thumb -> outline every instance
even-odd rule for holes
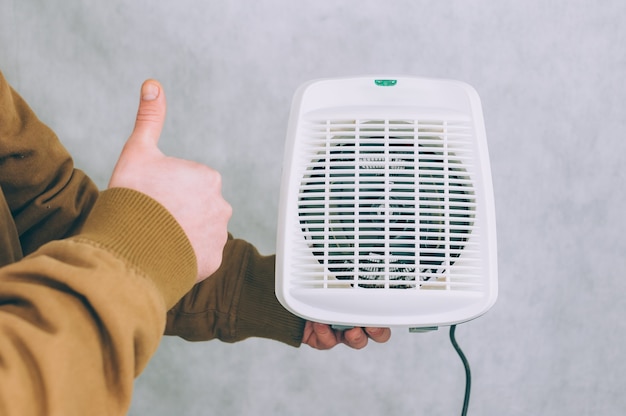
[[[133,132],[127,142],[127,146],[152,146],[156,147],[164,124],[166,109],[166,100],[161,86],[158,81],[150,79],[144,82],[141,88],[141,97],[135,124]]]

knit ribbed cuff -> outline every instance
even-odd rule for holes
[[[112,188],[101,193],[77,238],[90,240],[118,254],[152,280],[163,295],[168,309],[172,307],[182,296],[190,290],[197,278],[197,265],[194,251],[185,233],[173,216],[160,204],[151,198],[139,192],[124,188]]]
[[[246,274],[240,302],[239,317],[237,323],[237,338],[242,339],[251,336],[273,339],[297,347],[301,345],[305,321],[286,310],[278,301],[275,295],[275,256],[259,256],[255,250],[249,257],[249,264],[246,270]]]

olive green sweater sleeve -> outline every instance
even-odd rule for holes
[[[127,189],[113,189],[102,193],[86,221],[81,233],[68,239],[49,242],[22,260],[0,268],[0,414],[5,416],[20,415],[125,415],[129,407],[134,378],[140,373],[157,347],[163,333],[166,311],[194,284],[197,268],[193,251],[184,233],[173,217],[159,204],[142,194]]]
[[[217,272],[204,281],[198,284],[168,312],[166,334],[179,336],[192,341],[201,341],[217,338],[226,342],[235,342],[251,337],[257,337],[273,339],[296,347],[301,345],[305,321],[287,311],[278,301],[275,295],[275,256],[262,256],[253,245],[243,240],[230,237],[225,247],[223,262]]]

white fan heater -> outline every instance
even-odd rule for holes
[[[494,304],[497,294],[496,230],[494,200],[485,131],[480,99],[472,87],[459,81],[405,77],[358,77],[311,81],[295,93],[288,130],[279,211],[276,288],[277,299],[291,312],[308,320],[342,326],[406,327],[417,330],[457,324],[480,316]]]

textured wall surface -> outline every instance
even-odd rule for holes
[[[283,144],[291,97],[298,85],[313,78],[359,74],[388,73],[459,79],[473,85],[482,97],[491,157],[498,221],[500,295],[496,306],[482,318],[458,327],[457,336],[471,363],[474,375],[470,415],[622,415],[626,409],[626,361],[623,357],[626,336],[625,205],[623,156],[626,150],[626,54],[622,45],[626,35],[626,2],[466,0],[440,1],[311,0],[303,1],[256,0],[172,1],[3,0],[0,4],[0,68],[45,122],[55,129],[82,168],[104,187],[123,143],[132,129],[141,81],[152,76],[163,82],[168,98],[168,120],[160,144],[165,153],[206,163],[223,172],[225,195],[235,209],[230,230],[270,254],[274,250],[277,205]],[[464,382],[463,369],[443,330],[434,333],[418,335],[397,331],[389,342],[356,352],[343,348],[321,353],[306,347],[295,349],[267,340],[250,340],[234,345],[211,342],[194,344],[171,338],[165,339],[146,372],[138,379],[130,415],[357,415],[460,414]]]

